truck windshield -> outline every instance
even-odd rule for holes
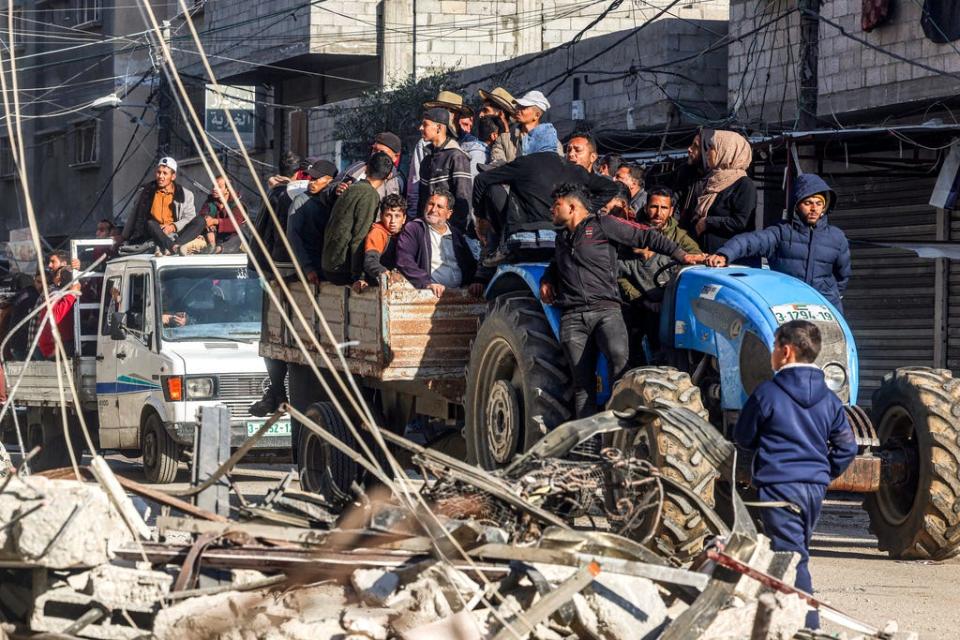
[[[261,292],[258,279],[248,277],[248,269],[244,266],[218,266],[165,267],[159,271],[159,290],[162,336],[165,341],[182,341],[212,339],[254,342],[259,339],[261,315]]]

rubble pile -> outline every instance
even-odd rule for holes
[[[626,638],[818,638],[817,632],[801,629],[809,605],[818,607],[823,616],[846,623],[853,637],[893,637],[792,589],[797,556],[775,552],[755,528],[736,492],[722,506],[693,501],[711,533],[672,553],[663,553],[664,506],[677,488],[651,463],[612,447],[594,447],[595,454],[583,454],[581,446],[610,426],[594,420],[561,426],[506,469],[492,474],[428,449],[410,447],[421,478],[361,489],[348,509],[338,514],[320,498],[293,490],[288,476],[259,503],[242,502],[239,519],[229,519],[126,479],[124,489],[154,501],[162,508],[146,538],[99,483],[74,478],[71,470],[24,477],[10,475],[0,493],[0,630],[10,634],[55,633],[62,637],[269,640],[330,638],[419,639],[585,638],[603,640]]]

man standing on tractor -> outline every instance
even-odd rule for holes
[[[814,174],[802,174],[795,179],[789,202],[794,218],[762,230],[739,235],[727,241],[707,262],[710,266],[721,267],[746,257],[766,257],[772,269],[802,280],[817,290],[842,313],[843,311],[841,298],[850,278],[851,266],[849,244],[843,230],[828,224],[827,215],[837,196],[822,178]]]
[[[552,212],[554,225],[561,228],[557,235],[555,256],[546,270],[539,286],[542,301],[561,307],[560,337],[573,373],[576,417],[583,418],[596,412],[596,386],[595,372],[598,351],[605,355],[610,367],[611,380],[617,380],[627,367],[629,354],[627,330],[620,307],[621,303],[617,282],[617,247],[648,248],[659,254],[667,255],[684,264],[696,264],[703,261],[703,257],[688,254],[660,232],[610,216],[593,213],[590,194],[581,185],[563,184],[555,191]]]

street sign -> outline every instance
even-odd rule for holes
[[[244,146],[248,148],[255,146],[255,86],[230,86],[220,85],[219,90],[212,85],[207,84],[205,94],[205,130],[210,137],[231,148],[240,148],[231,130],[226,113],[229,109]]]

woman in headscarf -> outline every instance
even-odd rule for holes
[[[751,228],[756,207],[756,186],[746,172],[752,162],[752,150],[747,140],[740,134],[730,131],[703,129],[700,134],[701,157],[706,173],[696,187],[694,208],[691,222],[699,245],[707,254],[713,254],[729,239]]]

